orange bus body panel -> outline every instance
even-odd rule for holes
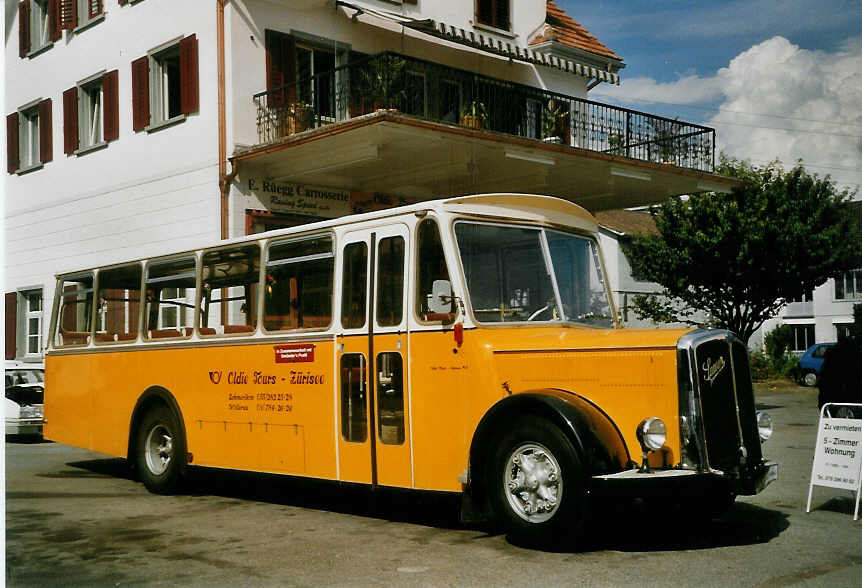
[[[174,396],[182,413],[190,452],[196,465],[287,474],[364,483],[371,483],[371,442],[349,443],[342,438],[337,364],[343,353],[368,353],[367,335],[302,343],[263,341],[195,347],[156,347],[125,351],[101,349],[92,353],[52,354],[47,358],[46,438],[125,458],[132,414],[139,397],[152,386],[162,387]],[[405,444],[388,446],[377,439],[378,484],[461,492],[473,435],[481,418],[493,404],[510,394],[553,388],[579,395],[604,410],[619,429],[634,460],[640,455],[635,434],[636,425],[647,416],[658,416],[668,424],[666,451],[651,458],[672,463],[679,458],[678,404],[675,344],[685,330],[618,330],[521,326],[466,329],[462,346],[457,345],[451,330],[375,336],[375,354],[401,346],[409,390],[405,404]],[[313,361],[277,363],[278,348],[285,345],[292,350],[313,345]],[[367,362],[366,382],[375,375],[373,362]]]

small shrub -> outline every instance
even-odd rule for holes
[[[752,379],[756,381],[763,381],[769,379],[773,374],[771,363],[765,353],[758,351],[750,352],[750,366]]]

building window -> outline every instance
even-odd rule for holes
[[[510,0],[477,0],[476,18],[478,23],[506,31],[510,30]]]
[[[33,290],[21,293],[23,319],[25,324],[23,331],[26,340],[24,345],[26,356],[40,356],[42,348],[42,327],[43,299],[41,290]]]
[[[110,141],[118,138],[119,117],[118,102],[118,69],[107,73],[92,76],[80,82],[76,86],[65,91],[63,95],[64,125],[64,153],[69,154],[80,154],[101,146]]]
[[[813,324],[795,324],[790,325],[793,335],[793,346],[792,351],[797,352],[803,352],[815,343],[815,328]]]
[[[835,278],[835,299],[839,300],[858,299],[862,298],[862,269],[856,269],[845,273]]]
[[[77,28],[85,27],[101,19],[104,13],[103,0],[74,0],[76,3],[76,22],[74,26]]]
[[[853,335],[853,331],[854,323],[851,322],[847,323],[835,323],[836,331],[836,340],[841,340],[845,338],[849,337]]]
[[[24,0],[18,4],[19,16],[19,54],[23,59],[51,46],[53,42],[59,39],[61,31],[58,7],[61,0]]]
[[[199,109],[198,52],[197,40],[195,34],[152,51],[148,55],[132,61],[133,127],[135,131],[152,130],[173,122],[178,122]]]
[[[38,165],[40,163],[39,152],[39,114],[37,106],[34,106],[19,112],[19,151],[20,165],[24,169]]]
[[[34,102],[21,108],[16,112],[7,116],[7,169],[9,173],[21,173],[35,169],[52,159],[52,140],[51,99]]]
[[[793,297],[792,299],[788,300],[788,302],[813,302],[813,291],[809,291],[807,292]]]

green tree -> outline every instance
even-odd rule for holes
[[[675,197],[651,210],[658,230],[658,235],[635,235],[624,247],[636,278],[656,282],[665,288],[660,297],[636,297],[634,303],[638,318],[722,327],[733,331],[745,341],[769,318],[773,317],[786,302],[810,291],[838,273],[858,266],[862,259],[853,216],[848,203],[854,194],[846,190],[838,190],[828,177],[822,179],[807,173],[800,163],[786,173],[777,161],[761,167],[722,156],[718,172],[739,179],[742,184],[728,193],[706,193],[693,195],[686,199]]]

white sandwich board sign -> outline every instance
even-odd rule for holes
[[[835,418],[830,416],[845,407],[853,409],[856,415],[862,414],[862,404],[826,403],[821,410],[816,446],[813,463],[806,512],[810,512],[814,485],[850,490],[856,493],[854,521],[859,519],[860,492],[862,488],[862,418]]]

